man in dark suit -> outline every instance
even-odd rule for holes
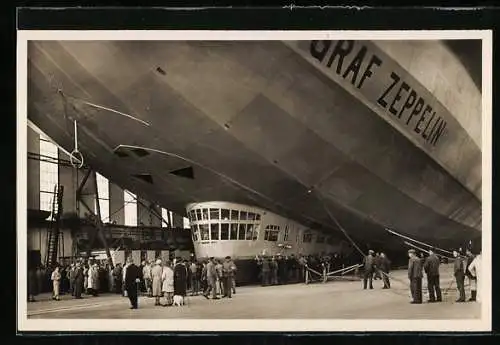
[[[131,305],[130,309],[138,309],[138,285],[140,282],[140,271],[139,267],[134,264],[132,258],[128,258],[128,265],[126,269],[125,276],[125,290],[127,291],[127,295],[130,301]]]
[[[426,259],[424,263],[424,271],[426,272],[428,285],[429,297],[429,303],[437,302],[441,302],[442,298],[440,286],[440,276],[439,272],[440,260],[433,250],[429,250],[429,255]]]
[[[78,262],[75,267],[74,276],[74,293],[75,299],[79,299],[83,298],[81,296],[83,291],[84,285],[84,275],[82,267],[80,263]]]
[[[374,255],[374,251],[370,249],[368,255],[364,258],[363,262],[364,266],[363,287],[365,289],[367,289],[367,283],[369,280],[369,288],[373,290],[373,275],[375,268]]]
[[[174,268],[174,295],[186,296],[187,292],[188,270],[184,262],[181,258],[177,257],[175,261],[176,261]]]
[[[465,280],[465,274],[466,270],[465,266],[466,260],[460,255],[462,254],[454,250],[453,255],[455,259],[454,262],[454,275],[456,280],[457,286],[457,288],[459,292],[459,298],[455,301],[458,302],[465,302],[465,288],[464,284]]]
[[[411,304],[422,304],[422,279],[423,275],[422,270],[422,261],[416,254],[415,249],[410,249],[408,252],[409,256],[408,273],[408,277],[410,281],[410,289],[413,301],[412,299]]]

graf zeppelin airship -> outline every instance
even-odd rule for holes
[[[441,41],[31,41],[28,45],[28,118],[68,152],[74,149],[74,122],[78,128],[78,147],[88,164],[120,186],[190,219],[196,254],[201,257],[230,255],[245,260],[261,253],[277,254],[285,249],[292,253],[311,253],[356,244],[362,249],[381,248],[386,251],[405,249],[401,238],[386,231],[391,229],[410,238],[444,248],[453,248],[481,236],[481,85],[474,76],[473,69],[450,43]]]

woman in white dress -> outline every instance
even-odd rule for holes
[[[159,259],[158,259],[153,267],[151,271],[152,285],[152,294],[155,299],[155,306],[159,306],[160,304],[160,298],[162,294],[162,275],[163,269],[161,263],[163,262]]]
[[[174,285],[174,272],[169,261],[167,261],[164,266],[163,268],[162,277],[162,290],[166,299],[166,304],[162,305],[164,306],[168,306],[172,305],[173,301]]]
[[[477,286],[473,286],[472,285],[471,290],[476,290],[476,298],[475,300],[479,302],[480,300],[480,295],[481,267],[481,253],[475,257],[471,263],[468,268],[472,275],[476,278],[475,280],[471,280],[471,284],[475,284]]]

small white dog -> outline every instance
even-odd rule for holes
[[[173,305],[176,306],[181,306],[185,305],[184,297],[180,295],[174,295],[173,298]]]

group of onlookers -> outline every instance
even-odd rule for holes
[[[438,255],[432,247],[426,253],[422,252],[418,253],[415,249],[410,249],[408,252],[409,259],[408,264],[408,277],[410,284],[410,290],[412,298],[411,304],[421,304],[423,299],[422,286],[422,280],[425,272],[427,279],[427,287],[429,294],[429,303],[442,302],[442,290],[440,284],[440,266],[442,262],[448,262],[448,258]],[[465,279],[468,278],[470,285],[470,296],[469,301],[479,301],[478,288],[481,277],[481,254],[475,255],[468,249],[464,256],[460,248],[459,250],[453,251],[454,262],[453,273],[458,293],[458,298],[456,302],[466,302]],[[373,289],[373,280],[379,278],[383,279],[384,283],[384,289],[390,288],[390,280],[389,273],[391,263],[384,253],[376,253],[371,249],[366,257],[364,257],[363,264],[363,286],[366,290],[368,283],[370,289]]]
[[[297,257],[293,254],[289,255],[257,256],[255,259],[257,266],[257,281],[261,282],[262,286],[275,285],[280,285],[292,283],[304,282],[305,278],[306,266],[311,269],[321,273],[325,269],[329,272],[342,269],[351,263],[347,257],[343,257],[337,253],[327,254],[305,255],[299,254]]]
[[[140,266],[136,266],[130,258],[123,269],[124,294],[130,299],[131,309],[138,309],[138,293],[143,287],[148,296],[155,298],[155,306],[168,306],[173,304],[175,296],[181,296],[184,298],[187,294],[189,288],[191,291],[191,295],[198,295],[199,292],[203,291],[203,296],[208,299],[211,292],[213,299],[219,299],[218,295],[225,297],[231,298],[232,293],[235,293],[235,285],[234,274],[236,271],[236,267],[230,257],[226,257],[224,261],[212,258],[201,263],[194,261],[181,260],[180,258],[176,258],[172,265],[170,261],[163,262],[161,259],[157,259],[153,264],[148,261],[143,261]],[[165,297],[166,303],[162,304],[160,298]]]
[[[202,262],[194,260],[190,261],[176,257],[172,262],[159,259],[151,263],[145,259],[137,268],[137,279],[133,284],[138,294],[142,292],[148,296],[155,297],[155,305],[160,305],[160,296],[166,296],[166,305],[170,305],[174,293],[185,295],[189,289],[192,296],[202,293],[207,299],[210,293],[215,300],[220,297],[231,297],[231,292],[235,293],[236,284],[235,280],[236,266],[229,256],[223,260],[211,258]],[[84,294],[95,296],[105,292],[112,292],[128,296],[131,287],[127,288],[127,269],[132,261],[130,258],[125,265],[119,263],[112,267],[105,262],[94,260],[78,260],[69,265],[56,265],[51,270],[40,266],[28,269],[28,301],[33,302],[38,294],[45,292],[52,291],[52,299],[59,300],[61,295],[70,294],[78,299]]]
[[[112,291],[113,287],[112,271],[111,266],[95,260],[78,260],[69,265],[56,264],[53,268],[46,268],[40,265],[33,268],[28,268],[28,301],[33,302],[36,296],[42,293],[52,291],[52,299],[59,300],[61,295],[70,294],[78,299],[82,298],[82,294],[86,294],[96,296],[102,292]]]

